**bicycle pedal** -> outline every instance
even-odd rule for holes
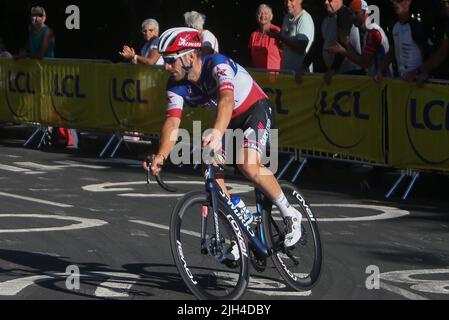
[[[240,265],[239,259],[238,261],[226,259],[222,261],[223,264],[229,268],[234,269],[238,268]]]

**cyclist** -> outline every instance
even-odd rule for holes
[[[285,247],[292,247],[301,239],[301,214],[292,206],[288,202],[272,172],[261,164],[261,156],[263,151],[270,146],[266,142],[274,123],[274,113],[272,109],[270,100],[245,69],[226,56],[219,54],[201,56],[202,39],[197,30],[189,28],[173,28],[168,30],[161,35],[158,49],[164,60],[165,70],[169,72],[171,76],[167,86],[168,110],[161,132],[160,146],[157,155],[153,156],[151,170],[152,175],[157,175],[168,157],[176,142],[175,136],[180,125],[184,104],[192,106],[202,105],[217,112],[212,132],[203,138],[203,147],[208,147],[215,151],[222,149],[225,156],[226,152],[222,148],[225,129],[242,129],[245,134],[243,146],[237,146],[238,169],[264,193],[276,206],[280,211],[286,226]],[[229,197],[224,181],[224,175],[218,175],[216,181]],[[145,161],[144,168],[148,169]]]

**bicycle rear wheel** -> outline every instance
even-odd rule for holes
[[[188,288],[198,299],[209,300],[226,300],[237,299],[243,295],[249,282],[249,270],[248,247],[239,225],[234,219],[228,208],[218,201],[218,221],[215,221],[211,206],[208,202],[208,195],[204,192],[192,192],[185,196],[174,209],[171,220],[170,233],[171,251],[178,270]],[[205,244],[201,243],[202,218],[206,213],[207,209],[206,228]],[[216,238],[215,225],[220,229],[219,239],[222,247],[216,245]],[[231,250],[238,247],[238,254]],[[235,254],[229,254],[230,250]]]
[[[274,252],[272,256],[272,260],[276,268],[284,280],[293,288],[299,291],[309,290],[315,285],[320,275],[322,260],[322,251],[320,238],[317,223],[310,207],[294,185],[287,182],[280,182],[281,188],[291,205],[295,207],[302,215],[302,236],[298,243],[291,249],[286,249],[283,245],[285,230],[285,225],[279,211],[274,206],[271,214],[264,210],[263,217],[264,221],[263,226],[264,231],[268,245]]]

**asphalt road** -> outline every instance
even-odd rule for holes
[[[171,211],[180,195],[192,190],[203,189],[201,175],[190,168],[170,169],[164,174],[167,181],[177,181],[178,197],[169,197],[154,184],[147,186],[138,160],[99,159],[93,154],[86,155],[72,150],[57,152],[51,150],[41,151],[23,148],[19,143],[2,141],[0,148],[0,299],[21,299],[28,300],[51,299],[63,300],[80,299],[153,299],[164,300],[195,299],[187,290],[178,274],[169,249],[168,228]],[[379,299],[384,300],[407,299],[449,299],[449,218],[447,196],[415,201],[384,201],[379,192],[362,192],[350,184],[311,179],[310,172],[299,186],[313,207],[318,219],[323,245],[324,260],[322,274],[317,286],[309,292],[294,292],[286,287],[271,268],[265,275],[253,272],[251,283],[244,299],[259,300],[292,299]],[[251,198],[247,182],[235,179],[234,185],[243,197]],[[79,289],[71,290],[70,270],[79,270],[81,276]],[[367,289],[367,283],[376,287]]]

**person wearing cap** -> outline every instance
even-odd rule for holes
[[[351,46],[347,44],[344,46],[337,42],[334,46],[324,49],[328,52],[336,54],[342,54],[350,60],[366,70],[367,75],[374,76],[377,74],[378,68],[381,62],[385,57],[389,50],[389,44],[388,39],[383,29],[369,18],[368,3],[364,0],[353,0],[350,4],[349,8],[350,8],[354,25],[359,29],[362,40],[362,54],[358,54]],[[384,76],[390,76],[388,69],[384,69]]]
[[[321,30],[323,41],[322,47],[324,49],[333,45],[338,41],[342,44],[346,43],[349,37],[349,44],[357,53],[361,54],[361,47],[359,29],[353,25],[351,13],[350,9],[344,4],[343,0],[324,0],[323,2],[327,15],[323,20],[321,26]],[[343,55],[338,53],[334,54],[322,49],[323,59],[327,69],[324,78],[324,83],[329,84],[332,78],[335,74],[363,74],[363,70],[356,64],[351,61]]]
[[[27,56],[34,59],[53,58],[55,57],[55,51],[54,53],[55,43],[55,39],[53,31],[48,27],[45,23],[47,19],[46,13],[44,8],[39,6],[31,7],[31,24],[29,28],[29,37],[27,47]]]
[[[440,0],[442,8],[441,12],[442,12],[444,20],[443,33],[438,49],[428,60],[426,60],[420,68],[419,73],[416,80],[419,87],[422,87],[424,83],[429,77],[429,73],[434,70],[435,70],[446,61],[447,63],[449,59],[449,0]],[[445,70],[447,74],[447,70]]]
[[[135,53],[135,49],[128,46],[124,45],[121,52],[119,52],[120,55],[134,64],[155,65],[163,65],[163,61],[161,56],[157,50],[159,42],[159,23],[154,19],[147,19],[141,23],[142,32],[145,43],[141,50],[139,55]]]
[[[313,20],[310,14],[302,6],[304,0],[284,0],[285,6],[288,11],[284,18],[281,32],[275,32],[274,30],[270,30],[269,35],[275,38],[282,43],[283,55],[281,68],[285,70],[290,70],[296,73],[296,81],[300,82],[300,76],[303,71],[308,72],[309,68],[303,65],[304,60],[306,55],[312,46],[315,36],[315,28]]]
[[[422,24],[412,16],[411,8],[412,4],[412,0],[390,0],[398,17],[398,21],[394,26],[392,30],[393,41],[390,45],[390,50],[381,64],[375,77],[375,81],[381,81],[383,77],[383,70],[389,66],[393,60],[396,60],[397,69],[399,77],[408,82],[414,81],[420,72],[420,67],[429,52],[428,37]]]

